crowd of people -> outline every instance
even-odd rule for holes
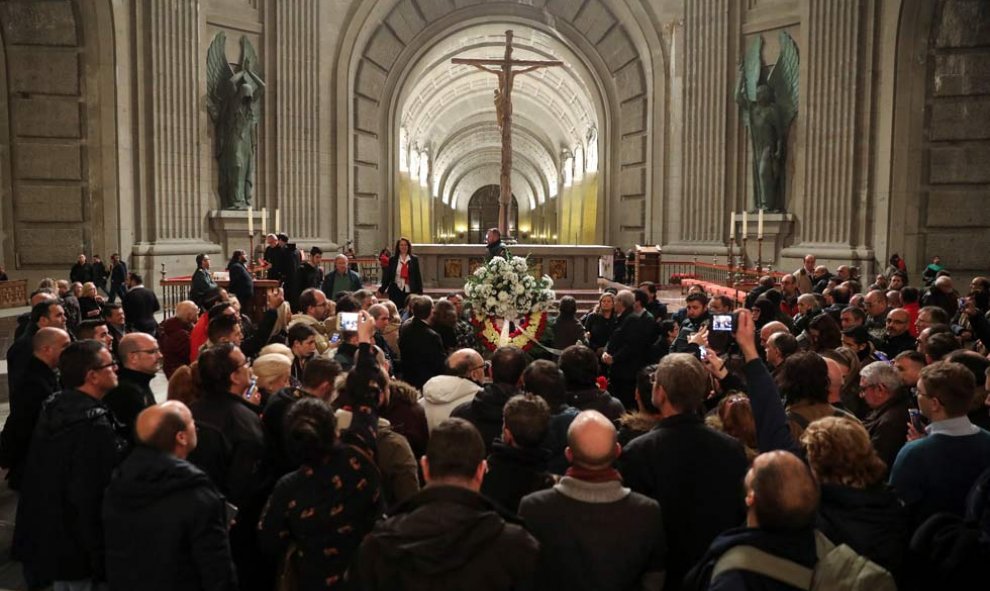
[[[284,286],[268,291],[265,313],[252,319],[240,306],[254,291],[234,267],[247,265],[245,252],[232,253],[228,289],[215,284],[208,255],[198,255],[190,295],[162,323],[148,323],[145,287],[133,272],[125,277],[124,306],[94,296],[96,315],[68,281],[44,282],[31,296],[32,306],[8,355],[12,412],[0,437],[0,463],[19,496],[13,550],[30,588],[83,589],[797,589],[820,588],[962,588],[990,556],[990,413],[986,404],[990,378],[990,280],[977,277],[961,297],[944,267],[933,271],[929,287],[915,288],[896,264],[864,291],[847,266],[832,274],[809,255],[796,273],[763,278],[742,303],[692,288],[683,307],[670,313],[652,283],[602,293],[593,311],[581,316],[573,298],[561,298],[542,342],[528,352],[512,347],[488,348],[474,336],[469,306],[459,292],[434,300],[424,294],[412,243],[402,238],[384,262],[383,284],[366,289],[343,254],[324,277],[318,248],[304,262],[282,234],[268,245],[266,270]],[[167,400],[157,404],[149,383],[160,369],[168,377]],[[144,302],[133,319],[126,305],[135,292]],[[490,251],[499,254],[498,236],[489,236]],[[72,280],[95,278],[73,268]]]

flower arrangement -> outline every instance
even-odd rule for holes
[[[514,257],[507,253],[505,257],[494,257],[476,270],[468,279],[464,289],[466,297],[471,303],[474,314],[472,322],[483,345],[491,351],[500,346],[515,346],[528,350],[539,339],[546,327],[546,310],[555,299],[552,279],[545,275],[539,279],[531,275],[527,259],[522,257]]]

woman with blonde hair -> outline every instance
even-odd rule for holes
[[[801,436],[808,463],[821,488],[821,495],[817,528],[835,543],[844,543],[895,574],[901,571],[908,538],[907,516],[902,504],[885,482],[887,468],[872,445],[868,433],[861,423],[844,417],[826,417],[811,423]]]
[[[391,299],[379,302],[389,310],[389,322],[381,332],[384,339],[394,354],[394,360],[399,358],[399,353],[398,340],[399,330],[402,321],[396,304]]]
[[[258,401],[254,404],[264,408],[271,396],[290,384],[291,361],[282,354],[278,353],[269,353],[260,356],[253,361],[252,370],[256,378]]]
[[[81,295],[78,297],[80,309],[80,317],[82,320],[95,319],[99,318],[101,314],[101,309],[98,297],[97,288],[93,282],[87,282],[83,284]]]

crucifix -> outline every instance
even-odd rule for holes
[[[498,87],[495,91],[495,101],[497,122],[501,135],[501,152],[499,214],[498,226],[500,234],[504,237],[508,237],[508,214],[511,192],[512,149],[511,144],[512,109],[511,94],[515,76],[543,68],[563,66],[562,61],[512,60],[512,48],[513,30],[508,30],[505,34],[506,38],[504,59],[481,59],[453,58],[452,63],[472,66],[478,69],[498,76]]]

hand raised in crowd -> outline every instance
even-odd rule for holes
[[[268,290],[266,298],[266,301],[268,309],[277,309],[284,301],[284,290],[280,287]]]
[[[736,341],[743,355],[746,362],[759,358],[759,354],[756,345],[756,330],[751,311],[746,309],[741,309],[736,312],[737,316],[737,329],[734,335]]]
[[[359,312],[358,323],[358,335],[359,343],[366,343],[373,344],[374,340],[375,328],[374,320],[366,310],[362,310]]]
[[[691,344],[699,345],[697,346],[708,348],[708,326],[706,325],[701,327],[698,331],[694,333],[688,338],[688,342]]]
[[[915,426],[911,421],[908,421],[907,426],[907,430],[906,441],[909,442],[925,437],[927,433],[923,431],[918,431]]]

